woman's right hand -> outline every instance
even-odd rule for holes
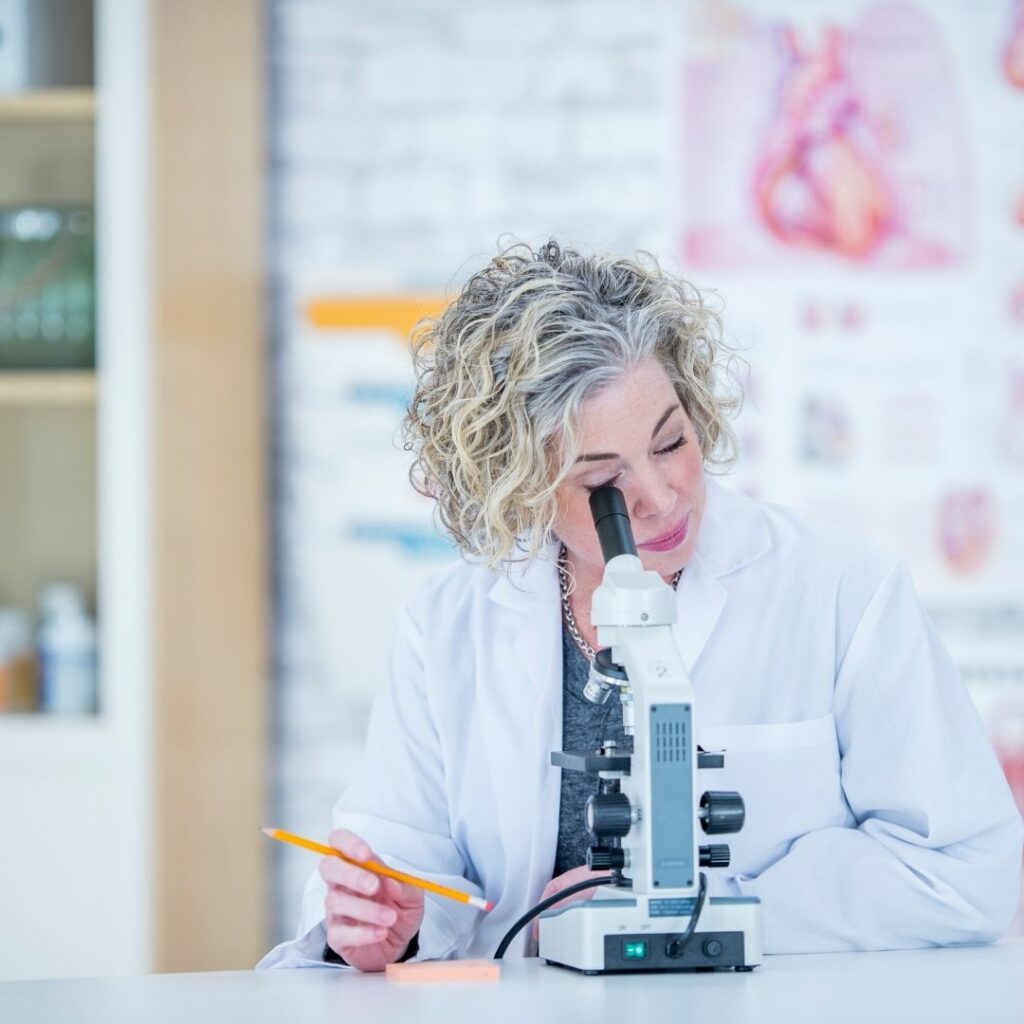
[[[318,869],[328,889],[325,899],[325,919],[328,945],[349,964],[363,971],[381,971],[389,963],[396,962],[405,952],[409,942],[420,928],[424,914],[423,890],[374,873],[335,857],[323,857]],[[330,845],[352,860],[382,864],[362,838],[347,830],[335,830],[329,837]]]

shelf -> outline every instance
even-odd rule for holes
[[[96,98],[92,89],[68,89],[63,90],[41,90],[0,96],[0,205],[13,206],[52,204],[89,204],[95,200],[95,174]]]
[[[98,388],[96,373],[91,371],[0,371],[0,408],[10,406],[87,406],[96,404]]]
[[[96,111],[96,94],[92,88],[37,90],[4,95],[0,94],[0,122],[16,121],[21,122],[84,121],[94,120]]]

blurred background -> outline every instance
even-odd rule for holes
[[[396,431],[412,388],[406,339],[419,316],[436,312],[507,241],[624,253],[643,248],[714,296],[729,340],[743,354],[742,458],[726,484],[853,532],[904,558],[983,716],[1020,806],[1024,796],[1024,1],[974,0],[827,3],[822,0],[477,0],[216,0],[0,0],[0,979],[247,967],[294,929],[302,885],[316,859],[296,849],[271,849],[257,829],[265,823],[320,837],[358,757],[400,599],[454,553],[409,485]]]

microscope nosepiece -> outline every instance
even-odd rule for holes
[[[600,705],[606,703],[612,694],[628,685],[628,679],[624,668],[611,661],[611,649],[605,648],[598,651],[591,666],[588,680],[584,688],[583,695],[589,702]]]

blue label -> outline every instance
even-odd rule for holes
[[[667,899],[649,900],[649,916],[654,917],[688,917],[692,915],[696,906],[696,898],[678,898],[676,899]]]
[[[692,886],[695,880],[693,801],[690,754],[693,737],[690,704],[654,704],[650,709],[649,725],[651,805],[650,810],[652,852],[652,883],[654,887],[682,889]]]

